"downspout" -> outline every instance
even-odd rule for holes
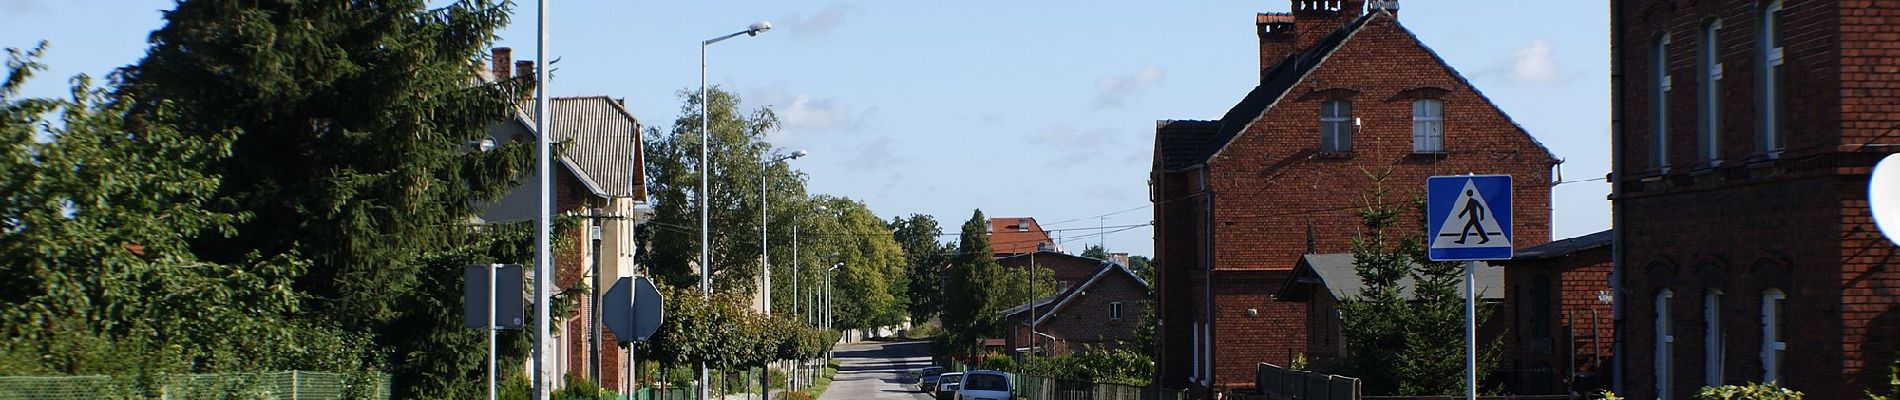
[[[1195,361],[1203,364],[1202,384],[1209,398],[1213,397],[1213,386],[1216,367],[1213,361],[1214,346],[1214,298],[1211,287],[1215,261],[1215,242],[1214,197],[1208,182],[1209,169],[1203,165],[1199,175],[1201,194],[1203,196],[1206,239],[1203,250],[1206,254],[1207,265],[1204,266],[1204,310],[1206,323],[1203,332],[1201,359]]]
[[[1618,101],[1618,96],[1626,92],[1625,83],[1621,76],[1619,46],[1625,43],[1622,30],[1625,26],[1621,12],[1623,8],[1621,0],[1614,0],[1609,3],[1612,22],[1611,41],[1611,79],[1612,93],[1610,97],[1611,127],[1611,149],[1612,167],[1609,175],[1612,192],[1610,198],[1612,202],[1612,272],[1610,281],[1613,325],[1612,331],[1618,333],[1613,337],[1612,356],[1612,391],[1624,392],[1623,386],[1625,329],[1622,297],[1625,261],[1624,230],[1624,217],[1621,208],[1624,181],[1620,172],[1624,165],[1624,153],[1621,149],[1623,129],[1622,110],[1623,102]]]

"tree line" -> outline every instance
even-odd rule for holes
[[[0,92],[0,280],[0,374],[104,374],[122,381],[132,397],[148,397],[170,374],[307,370],[352,372],[365,384],[375,374],[393,374],[397,398],[466,398],[479,396],[485,388],[485,334],[461,326],[461,268],[476,263],[533,263],[533,223],[471,224],[482,207],[527,184],[522,179],[534,166],[531,143],[504,143],[489,151],[469,151],[493,123],[513,119],[534,82],[521,78],[484,82],[479,73],[484,55],[513,11],[505,1],[461,0],[434,9],[425,1],[247,3],[216,0],[185,0],[166,13],[143,58],[103,78],[73,78],[69,97],[24,97],[20,89],[46,67],[40,60],[50,46],[9,50]],[[809,296],[832,264],[838,329],[893,325],[911,314],[909,257],[890,226],[859,200],[806,193],[803,174],[784,163],[764,163],[759,157],[775,152],[763,139],[778,124],[768,108],[740,114],[740,99],[720,90],[709,94],[714,147],[712,272],[718,292],[709,298],[681,291],[697,278],[688,260],[697,259],[696,186],[699,97],[682,94],[682,112],[669,131],[647,130],[647,177],[656,219],[642,229],[640,263],[668,289],[669,323],[643,351],[662,361],[704,360],[737,366],[788,358],[811,358],[837,336],[812,328],[791,305],[793,296]],[[758,256],[760,188],[768,191],[775,319],[739,312],[765,264]],[[505,331],[498,336],[500,376],[522,376],[533,332]],[[550,300],[554,315],[565,315],[588,288],[567,286]],[[557,233],[580,226],[577,216],[556,219]],[[792,253],[790,228],[800,229],[798,255]]]

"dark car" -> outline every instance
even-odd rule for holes
[[[918,382],[919,391],[927,393],[934,392],[939,382],[940,376],[945,370],[943,367],[934,366],[927,367],[919,371]]]

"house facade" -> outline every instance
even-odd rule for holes
[[[1307,349],[1307,310],[1304,304],[1270,299],[1305,254],[1347,252],[1362,220],[1354,213],[1377,182],[1367,173],[1381,174],[1395,204],[1405,205],[1412,196],[1422,196],[1425,179],[1433,175],[1506,174],[1514,176],[1514,227],[1518,247],[1549,241],[1549,186],[1555,157],[1400,24],[1395,1],[1293,0],[1289,13],[1261,13],[1254,20],[1260,46],[1261,73],[1255,87],[1220,119],[1200,121],[1169,120],[1157,122],[1155,158],[1151,174],[1151,200],[1155,206],[1156,288],[1160,321],[1155,358],[1159,384],[1209,398],[1216,391],[1251,385],[1257,362],[1284,364]],[[1404,217],[1394,232],[1423,232],[1414,219]]]
[[[556,291],[583,286],[591,289],[591,295],[578,297],[546,350],[554,356],[552,382],[559,382],[562,375],[600,376],[599,384],[612,389],[623,386],[627,355],[611,332],[599,326],[595,301],[618,278],[636,275],[634,225],[649,218],[641,156],[640,123],[615,99],[602,96],[550,98],[550,138],[566,146],[551,166],[552,214],[579,218],[580,225],[558,234],[553,257]],[[538,174],[530,173],[520,179],[525,184],[484,209],[479,217],[481,223],[508,223],[535,219]],[[531,118],[525,115],[489,126],[489,138],[494,144],[529,143],[538,138]],[[511,71],[508,48],[495,49],[488,77],[529,76],[533,64],[523,60]]]
[[[1505,371],[1505,389],[1510,393],[1530,395],[1589,393],[1610,389],[1610,367],[1615,333],[1610,286],[1612,231],[1604,231],[1517,250],[1514,259],[1495,263],[1503,267],[1507,303],[1493,319],[1508,322],[1512,328],[1504,341],[1504,352],[1498,368]]]
[[[1152,289],[1148,283],[1123,264],[1084,257],[1068,256],[1095,262],[1087,276],[1058,294],[1004,311],[1002,323],[1008,333],[1005,338],[1007,347],[1021,353],[1034,353],[1044,355],[1059,355],[1078,350],[1085,346],[1117,350],[1134,339],[1141,320],[1141,311],[1152,298]],[[1032,305],[1036,308],[1034,313],[1029,312]]]
[[[1345,320],[1340,308],[1341,301],[1356,298],[1365,288],[1364,280],[1357,274],[1352,253],[1304,254],[1285,282],[1272,293],[1275,301],[1303,303],[1303,308],[1306,348],[1300,352],[1312,362],[1325,363],[1348,354],[1341,328],[1352,321]],[[1505,298],[1504,273],[1501,268],[1481,262],[1479,268],[1474,271],[1474,281],[1481,304],[1494,310]],[[1478,327],[1479,343],[1490,343],[1503,334],[1508,323],[1503,319],[1492,317]],[[1397,282],[1401,298],[1415,300],[1413,289],[1415,280],[1407,275]],[[1412,264],[1411,269],[1419,268],[1418,264]]]
[[[1611,5],[1615,232],[1619,391],[1634,398],[1688,398],[1700,386],[1768,381],[1823,399],[1860,398],[1862,391],[1886,383],[1889,363],[1900,350],[1900,271],[1894,264],[1894,245],[1872,225],[1866,194],[1871,166],[1900,146],[1899,48],[1894,37],[1900,9],[1886,1],[1714,0],[1612,0]]]

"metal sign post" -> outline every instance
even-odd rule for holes
[[[1467,175],[1463,176],[1433,176],[1427,180],[1427,230],[1428,258],[1432,261],[1464,261],[1466,306],[1466,374],[1465,391],[1468,399],[1476,399],[1477,378],[1476,297],[1475,272],[1479,260],[1507,260],[1513,257],[1511,177],[1507,175]]]

